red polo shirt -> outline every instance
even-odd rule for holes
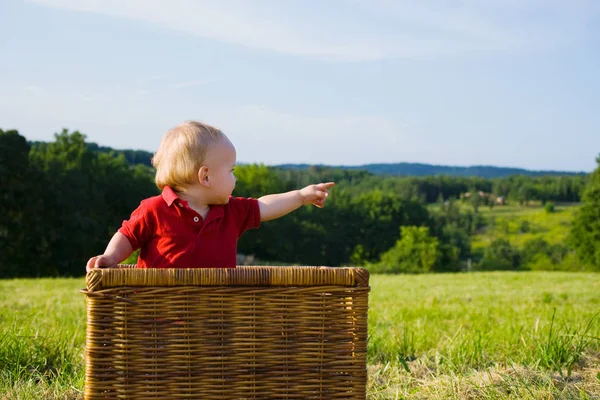
[[[234,197],[230,197],[227,205],[212,205],[205,219],[189,207],[187,201],[180,199],[170,187],[165,187],[161,195],[143,200],[138,208],[133,211],[129,220],[124,221],[119,231],[127,237],[134,249],[141,248],[138,260],[138,268],[202,268],[213,267],[234,268],[236,264],[236,251],[238,238],[248,229],[260,227],[260,212],[257,199]]]

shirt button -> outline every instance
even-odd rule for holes
[[[183,207],[182,203],[180,203],[176,204],[180,207]]]
[[[196,216],[193,218],[194,222],[198,222],[199,220],[200,219]]]

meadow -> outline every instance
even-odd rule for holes
[[[474,251],[481,250],[495,239],[502,238],[507,239],[514,247],[521,247],[528,241],[541,238],[552,244],[561,244],[567,240],[571,227],[571,223],[578,208],[578,203],[556,205],[553,212],[547,213],[542,205],[533,201],[532,204],[527,206],[514,205],[498,206],[492,208],[484,207],[480,208],[481,215],[486,219],[486,227],[476,234],[472,243]]]
[[[368,368],[369,372],[368,399],[594,399],[600,396],[600,274],[552,272],[487,272],[483,273],[372,276],[369,319]],[[83,279],[19,279],[0,281],[0,399],[81,399],[83,386],[83,353],[85,338],[85,298],[77,291],[84,286]]]

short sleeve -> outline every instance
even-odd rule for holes
[[[261,222],[260,215],[260,211],[257,199],[252,198],[230,197],[229,206],[230,212],[232,212],[238,227],[238,237],[248,230],[251,229],[258,228]]]
[[[148,215],[149,209],[143,200],[139,207],[133,211],[129,219],[124,221],[123,222],[121,227],[118,231],[127,237],[133,249],[136,250],[144,246],[144,244],[148,242],[150,238],[152,230],[148,222],[149,220]]]

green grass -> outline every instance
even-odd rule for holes
[[[568,236],[571,228],[571,222],[579,205],[573,204],[555,206],[555,213],[546,213],[542,205],[522,206],[517,205],[497,206],[490,209],[486,207],[480,207],[480,213],[486,218],[487,226],[473,238],[472,246],[474,251],[480,250],[498,238],[505,238],[514,246],[521,248],[527,241],[538,238],[542,238],[551,244],[557,244],[564,243]]]
[[[0,280],[0,394],[4,394],[3,399],[65,399],[80,398],[83,385],[83,349],[85,338],[85,298],[76,291],[84,286],[83,279],[33,279],[31,280]]]
[[[600,397],[600,315],[600,274],[585,273],[535,272],[509,273],[471,273],[470,274],[371,276],[368,357],[369,378],[368,391],[370,399],[523,399],[591,399]],[[81,399],[83,386],[83,350],[85,334],[85,300],[78,290],[84,285],[81,279],[0,280],[0,399]]]
[[[369,319],[369,357],[372,398],[411,398],[555,398],[586,398],[584,394],[600,396],[600,367],[599,357],[600,317],[600,274],[532,272],[520,273],[485,273],[403,276],[373,276]]]

